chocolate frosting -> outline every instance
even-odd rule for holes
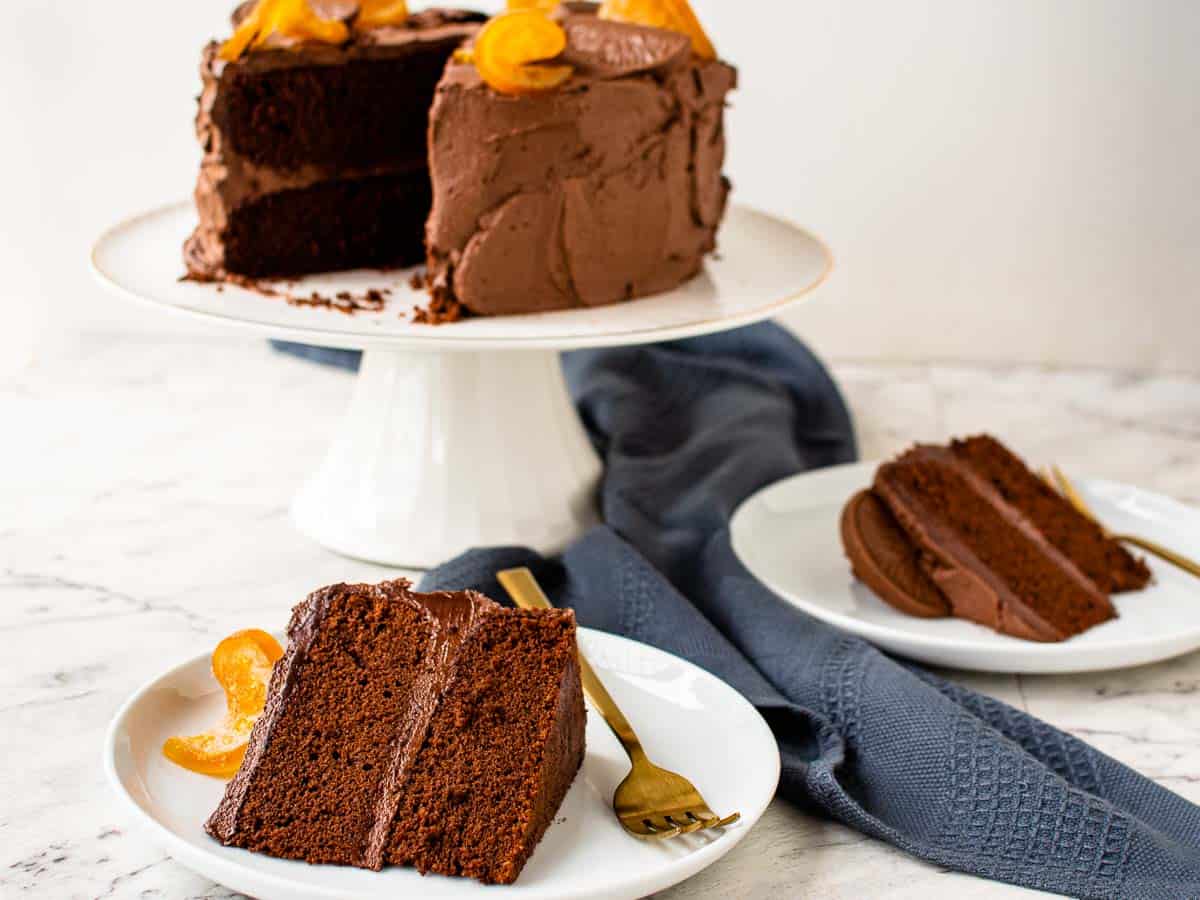
[[[882,600],[906,614],[926,618],[944,617],[951,614],[950,603],[921,567],[918,552],[906,534],[895,521],[885,504],[871,490],[863,490],[854,495],[843,509],[840,526],[843,545],[854,574]]]
[[[433,290],[447,292],[475,314],[506,314],[601,305],[671,289],[695,275],[713,246],[730,187],[721,173],[724,156],[723,106],[726,94],[736,85],[736,70],[721,62],[700,60],[689,52],[687,38],[664,30],[602,20],[570,12],[562,18],[569,44],[562,57],[577,68],[563,87],[538,95],[502,96],[483,83],[473,65],[450,62],[439,86],[431,116],[430,161],[435,200],[426,233]]]

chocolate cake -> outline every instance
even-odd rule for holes
[[[402,579],[377,585],[335,585],[315,592],[292,613],[287,652],[274,669],[263,714],[254,727],[244,761],[205,829],[221,843],[279,857],[380,870],[384,865],[413,866],[421,872],[473,877],[488,883],[513,883],[551,822],[583,759],[585,719],[577,657],[574,616],[570,611],[523,611],[504,608],[475,592],[418,594]]]
[[[431,116],[430,159],[434,203],[427,230],[428,266],[435,295],[480,314],[522,313],[609,304],[674,288],[699,272],[704,255],[713,250],[730,186],[721,173],[724,155],[723,109],[726,95],[736,84],[736,71],[721,61],[696,56],[688,38],[678,32],[601,19],[592,13],[566,12],[561,19],[567,42],[561,60],[575,67],[570,79],[552,91],[518,96],[502,95],[484,82],[471,62],[450,62],[438,87]]]
[[[427,263],[432,300],[419,319],[437,323],[470,314],[525,313],[609,304],[671,289],[696,275],[715,243],[730,187],[722,172],[725,150],[723,107],[737,72],[721,61],[686,3],[638,9],[569,2],[553,13],[532,6],[501,16],[504,48],[480,55],[494,62],[485,78],[470,50],[451,58],[478,31],[481,14],[436,8],[406,16],[406,4],[381,0],[258,0],[238,7],[233,39],[204,49],[197,131],[205,153],[194,196],[200,223],[184,247],[189,277],[200,280],[296,276],[335,269]],[[534,86],[522,78],[540,67],[519,61],[525,51],[564,77]],[[549,57],[538,57],[527,25],[555,43]]]
[[[1145,587],[1150,577],[1149,569],[1039,479],[1019,459],[991,436],[977,436],[943,446],[919,445],[878,469],[872,488],[853,497],[842,514],[842,538],[854,572],[885,601],[910,615],[956,615],[1011,635],[1037,641],[1060,641],[1117,616],[1108,594]]]
[[[426,133],[433,92],[451,53],[477,29],[483,15],[459,10],[432,9],[410,15],[403,25],[348,30],[349,39],[340,45],[272,36],[268,44],[229,62],[221,57],[221,44],[212,41],[204,50],[201,64],[202,88],[196,125],[204,155],[194,195],[200,223],[184,248],[187,270],[193,278],[286,276],[366,266],[400,266],[419,262],[424,256],[424,226],[431,202]],[[352,21],[358,4],[342,1],[332,5]],[[234,12],[235,27],[254,9],[250,2]]]

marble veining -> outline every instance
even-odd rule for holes
[[[318,462],[348,400],[352,377],[272,355],[261,343],[221,338],[105,338],[64,348],[0,383],[4,472],[0,496],[0,759],[0,897],[225,898],[238,896],[187,871],[132,831],[109,796],[98,760],[103,731],[119,703],[140,684],[176,659],[199,652],[236,627],[280,627],[292,605],[321,583],[393,578],[397,571],[333,556],[296,534],[285,512],[293,491]],[[833,366],[855,413],[864,458],[885,456],[910,443],[988,428],[1031,457],[1151,488],[1200,506],[1200,379],[1037,368],[847,363]],[[1020,677],[954,673],[953,677],[1066,729],[1193,800],[1200,800],[1200,652],[1158,665],[1093,675]],[[1028,893],[930,867],[842,827],[777,801],[748,838],[723,861],[660,897],[976,897]]]

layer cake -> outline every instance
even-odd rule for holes
[[[473,877],[488,883],[514,882],[552,820],[582,761],[585,719],[578,665],[573,612],[509,610],[474,592],[419,594],[401,580],[375,585],[335,585],[315,592],[292,613],[287,652],[273,670],[264,712],[255,725],[243,763],[205,829],[221,843],[284,858],[378,869],[386,865],[413,866],[420,871]]]
[[[194,194],[200,223],[184,249],[189,275],[195,279],[282,277],[364,266],[400,266],[426,260],[432,299],[423,321],[598,306],[673,289],[697,274],[715,243],[730,187],[722,172],[725,153],[724,103],[736,82],[736,70],[720,61],[686,2],[623,4],[568,3],[553,12],[527,7],[494,17],[481,30],[479,14],[440,8],[407,15],[405,3],[380,0],[258,0],[238,7],[233,39],[204,49],[197,131],[205,154]],[[564,76],[539,83],[533,77],[540,69]],[[534,47],[549,40],[549,57]]]

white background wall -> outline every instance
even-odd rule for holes
[[[822,233],[838,255],[838,272],[813,303],[790,315],[790,322],[827,356],[864,359],[1012,360],[1200,372],[1200,0],[694,0],[721,53],[741,68],[742,85],[730,114],[731,172],[740,200],[783,214]],[[9,363],[67,330],[180,327],[113,303],[92,285],[85,268],[86,249],[100,228],[131,211],[188,195],[198,157],[191,129],[198,48],[209,34],[223,34],[231,0],[5,0],[0,54],[0,353]]]

